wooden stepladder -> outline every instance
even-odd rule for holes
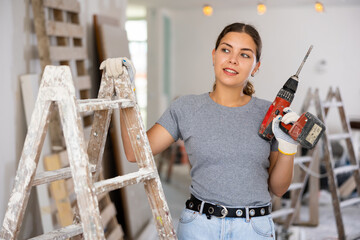
[[[107,74],[106,68],[103,72],[101,85],[97,99],[76,100],[74,87],[69,67],[65,66],[47,66],[44,72],[37,99],[25,141],[14,184],[0,234],[0,239],[16,239],[19,231],[32,186],[49,183],[61,179],[73,178],[80,218],[80,222],[39,236],[33,239],[65,239],[81,234],[88,240],[105,239],[98,206],[97,196],[122,187],[143,182],[153,214],[160,239],[176,239],[171,218],[156,168],[151,150],[135,99],[135,95],[125,67],[122,75],[114,77]],[[97,182],[96,181],[100,168],[107,134],[113,109],[122,108],[126,125],[139,168],[137,172]],[[58,108],[69,160],[70,167],[52,171],[42,172],[35,176],[37,166],[44,139],[47,131],[48,119],[56,104]],[[80,113],[94,111],[94,115],[91,134],[87,150],[82,127]]]
[[[338,234],[338,238],[341,240],[353,237],[346,236],[341,212],[341,208],[360,203],[360,168],[354,150],[351,132],[350,124],[345,112],[344,105],[341,97],[339,87],[335,91],[330,87],[325,102],[321,102],[320,99],[318,90],[316,89],[314,93],[316,108],[320,110],[320,119],[326,124],[326,119],[331,108],[338,108],[338,112],[340,117],[342,132],[337,134],[329,134],[328,126],[323,136],[324,148],[324,157],[328,178],[329,189],[331,193],[332,199],[333,209],[335,217]],[[352,172],[352,177],[355,181],[356,185],[357,197],[350,198],[342,201],[339,190],[340,186],[338,185],[336,175]],[[350,164],[348,165],[335,168],[333,158],[331,143],[330,141],[345,140]],[[360,238],[360,235],[356,236]]]

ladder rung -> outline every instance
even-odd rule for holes
[[[343,103],[341,102],[325,102],[322,104],[324,108],[337,107],[342,107],[343,105]]]
[[[133,101],[132,101],[128,99],[118,99],[114,100],[102,99],[88,99],[84,100],[77,100],[78,106],[78,111],[81,112],[95,111],[98,110],[115,109],[119,108],[119,104],[121,104],[121,108],[133,107],[134,105]]]
[[[354,171],[359,169],[359,166],[355,165],[349,165],[345,166],[334,168],[334,174],[336,175],[349,172]]]
[[[271,213],[271,215],[273,219],[278,218],[284,216],[286,216],[293,213],[294,212],[294,208],[282,208],[284,209],[277,210]]]
[[[348,133],[341,133],[339,134],[331,134],[328,136],[329,140],[340,140],[344,139],[351,138],[351,135]]]
[[[139,171],[131,173],[113,178],[100,181],[95,183],[96,194],[98,195],[104,192],[107,192],[115,190],[129,185],[136,184],[155,178],[157,173],[153,170],[148,168],[143,168],[139,170]]]
[[[288,191],[299,189],[303,187],[303,183],[293,183],[289,186]]]
[[[312,159],[312,157],[310,156],[305,156],[301,157],[295,157],[294,162],[294,164],[304,163],[306,162],[310,162]]]
[[[78,224],[74,225],[70,225],[60,229],[57,229],[53,231],[47,233],[30,239],[31,240],[45,240],[62,239],[66,239],[71,237],[76,236],[82,233],[83,231],[81,224]]]
[[[71,171],[70,167],[65,167],[67,168],[63,168],[51,171],[45,171],[40,173],[36,175],[32,183],[32,186],[35,186],[52,182],[59,180],[67,179],[72,177]],[[94,165],[90,165],[90,168],[91,172],[95,172],[96,170],[96,166]]]
[[[359,203],[360,203],[360,197],[356,197],[358,198],[353,198],[346,200],[342,201],[340,204],[340,206],[341,208],[353,205]]]

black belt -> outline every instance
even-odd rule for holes
[[[246,218],[246,208],[228,208],[224,206],[220,205],[216,205],[205,202],[203,206],[202,213],[207,215],[208,216],[215,216],[220,218],[229,217],[235,217]],[[271,213],[271,205],[267,205],[269,206],[257,207],[249,207],[248,210],[248,218],[268,215]],[[186,208],[195,211],[200,212],[202,203],[203,202],[192,195],[190,199],[186,201]]]

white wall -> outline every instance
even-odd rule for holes
[[[2,223],[5,212],[12,187],[17,167],[27,130],[26,126],[19,81],[19,76],[23,74],[32,73],[40,73],[40,65],[37,59],[36,37],[34,33],[32,22],[32,10],[29,0],[16,1],[7,0],[1,1],[0,14],[0,31],[2,35],[0,39],[0,67],[1,77],[0,100],[1,115],[0,122],[1,129],[0,142],[0,221]],[[94,58],[95,47],[94,43],[92,26],[93,20],[93,14],[104,14],[118,18],[123,26],[125,22],[125,12],[127,4],[127,0],[109,0],[105,1],[99,0],[81,0],[80,3],[82,11],[80,15],[82,25],[86,27],[86,38],[84,42],[88,50],[89,60],[87,63],[90,75],[94,78],[95,74],[95,70],[98,66]],[[33,191],[30,198],[28,209],[23,222],[22,230],[18,239],[27,239],[32,236],[40,234],[42,230],[38,212],[37,200],[35,191]]]
[[[265,15],[259,16],[254,8],[244,8],[214,9],[213,17],[206,17],[202,15],[200,9],[186,10],[172,10],[173,52],[173,96],[194,93],[196,94],[211,91],[214,78],[212,65],[211,52],[214,47],[217,36],[226,25],[236,21],[250,23],[258,28],[263,41],[262,65],[259,73],[253,79],[257,96],[272,101],[281,87],[290,76],[295,74],[310,45],[314,44],[314,48],[300,75],[300,81],[297,93],[292,105],[294,110],[299,111],[308,87],[320,87],[320,95],[324,98],[329,86],[340,86],[348,116],[360,116],[360,76],[359,72],[360,60],[360,29],[358,25],[360,21],[360,5],[354,6],[326,6],[326,13],[320,14],[315,12],[312,5],[300,7],[278,8],[269,9]],[[327,61],[323,72],[317,71],[322,60]]]

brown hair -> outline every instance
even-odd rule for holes
[[[216,42],[215,47],[216,51],[222,39],[227,33],[232,32],[247,33],[253,40],[256,46],[256,62],[259,62],[260,60],[262,48],[262,43],[261,38],[258,32],[255,28],[254,26],[248,24],[240,23],[234,23],[225,27],[219,35]],[[247,84],[243,90],[243,93],[250,96],[255,93],[255,90],[253,84],[248,81]],[[213,92],[216,88],[216,81],[213,86]]]

